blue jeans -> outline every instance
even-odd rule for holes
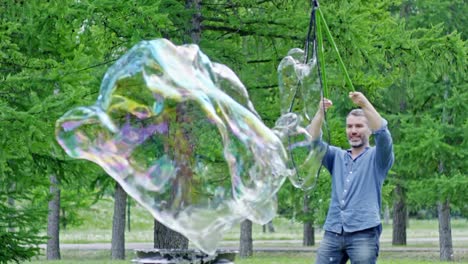
[[[352,264],[375,264],[379,253],[379,240],[382,229],[382,225],[377,225],[379,226],[355,232],[342,232],[341,234],[325,231],[324,236],[320,244],[317,255],[316,264],[344,264],[350,259]]]

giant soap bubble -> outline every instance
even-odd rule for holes
[[[73,108],[56,122],[56,136],[59,143],[71,157],[89,160],[98,164],[122,186],[124,190],[149,211],[159,221],[168,227],[185,235],[195,246],[209,254],[214,253],[224,231],[246,218],[259,223],[266,223],[274,217],[276,210],[275,195],[287,176],[292,175],[293,168],[288,168],[286,151],[279,136],[262,123],[255,111],[244,86],[233,72],[224,65],[214,63],[194,45],[175,46],[166,39],[140,42],[110,68],[103,79],[98,99],[93,106]]]
[[[317,144],[313,144],[309,134],[306,129],[316,112],[319,101],[322,96],[321,84],[318,73],[316,56],[306,59],[304,51],[298,48],[294,48],[289,51],[286,57],[283,58],[278,67],[279,86],[281,109],[282,116],[277,121],[275,125],[275,130],[282,140],[288,152],[288,168],[295,172],[290,177],[291,181],[295,187],[305,190],[309,190],[315,187],[317,176],[321,167],[321,162],[326,150],[326,149]]]

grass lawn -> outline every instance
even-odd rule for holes
[[[78,214],[83,220],[82,226],[68,228],[67,230],[61,230],[60,239],[62,243],[86,243],[107,242],[111,241],[111,231],[113,212],[113,201],[110,199],[102,199],[96,204],[89,208],[79,210]],[[153,217],[144,209],[138,205],[131,206],[130,222],[131,232],[126,232],[126,242],[151,242],[153,239]],[[277,217],[273,220],[276,231],[275,233],[263,233],[260,225],[253,225],[253,234],[254,240],[302,240],[302,223]],[[413,246],[438,246],[438,244],[432,244],[423,240],[438,238],[438,224],[437,219],[425,220],[417,220],[411,219],[408,225],[407,234],[409,242]],[[468,223],[467,219],[451,219],[453,238],[462,237],[468,237]],[[238,241],[240,227],[236,226],[222,236],[225,241]],[[382,236],[382,243],[384,244],[392,238],[392,228],[391,224],[384,224]],[[468,248],[468,241],[454,241],[454,246],[458,246]],[[320,240],[322,233],[321,229],[316,231],[316,239]],[[425,238],[417,243],[411,243],[411,239],[417,239],[420,238]]]
[[[434,252],[407,252],[381,251],[378,264],[403,264],[444,263],[438,261],[438,224],[437,219],[429,220],[415,220],[411,219],[407,231],[408,245],[401,248],[427,248],[434,249]],[[61,231],[60,237],[61,243],[74,244],[103,243],[110,246],[113,205],[113,201],[109,199],[104,199],[91,207],[77,212],[83,219],[83,225],[76,227],[71,227]],[[276,217],[273,221],[275,228],[275,233],[263,232],[260,225],[253,225],[253,232],[254,248],[273,246],[286,247],[300,247],[302,242],[302,223]],[[100,264],[111,263],[130,263],[136,256],[130,249],[127,253],[127,259],[123,261],[110,261],[110,250],[87,250],[61,249],[62,260],[51,262],[45,260],[44,254],[31,262],[25,262],[30,264],[63,263],[71,264],[80,263]],[[131,209],[131,218],[130,222],[131,230],[126,232],[126,243],[152,243],[153,237],[153,219],[150,214],[139,206],[135,205]],[[264,253],[256,252],[253,257],[244,259],[237,258],[235,264],[309,264],[314,263],[315,253],[311,252],[300,253],[282,252]],[[455,251],[455,263],[468,263],[468,219],[452,219],[452,234]],[[239,240],[239,229],[237,225],[224,235],[224,245],[236,246]],[[384,225],[384,230],[381,239],[381,248],[391,248],[392,225]],[[317,241],[321,240],[322,230],[316,230],[315,237]]]
[[[127,260],[117,261],[113,261],[109,260],[109,251],[89,251],[85,252],[67,251],[63,255],[63,260],[58,261],[36,260],[25,263],[34,264],[48,264],[53,263],[62,264],[76,264],[80,263],[95,264],[122,264],[124,263],[129,264],[134,257],[133,251],[128,253]],[[241,258],[236,258],[235,264],[313,264],[315,255],[312,253],[255,253],[253,257],[240,259]],[[378,264],[410,264],[449,263],[453,263],[455,262],[438,262],[436,254],[432,256],[426,254],[418,256],[417,254],[408,255],[397,253],[383,253],[379,259]],[[468,263],[468,261],[457,261],[456,263]],[[430,258],[435,257],[435,260]]]

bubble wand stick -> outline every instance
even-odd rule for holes
[[[340,67],[342,71],[345,76],[345,79],[351,91],[355,91],[354,87],[345,65],[335,42],[331,34],[322,12],[319,6],[318,0],[313,0],[312,7],[313,5],[312,18],[310,19],[315,19],[315,28],[317,36],[317,54],[319,58],[319,62],[322,79],[323,89],[325,97],[328,97],[328,91],[326,75],[325,66],[325,60],[323,44],[323,39],[322,30],[323,30],[328,40],[332,46],[337,56]]]
[[[338,58],[339,64],[345,76],[346,81],[351,91],[355,90],[343,61],[325,20],[323,14],[320,10],[318,0],[312,0],[311,4],[312,8],[311,10],[309,26],[306,39],[303,65],[309,64],[310,55],[309,48],[312,44],[312,51],[318,65],[317,71],[320,84],[320,88],[321,98],[329,98],[327,77],[325,67],[325,60],[323,40],[323,31],[331,44]],[[312,183],[305,188],[305,186],[300,186],[306,191],[310,191],[315,189],[322,166],[321,164]],[[296,179],[302,179],[302,178],[297,168],[295,158],[291,149],[289,148],[289,154],[292,165],[295,169]],[[298,93],[298,88],[302,80],[298,80],[294,92],[288,112],[292,112],[294,104],[297,98]],[[331,143],[331,136],[327,124],[327,115],[325,114],[324,118],[329,143]],[[290,138],[288,134],[288,144],[291,145]]]

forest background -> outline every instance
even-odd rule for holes
[[[100,168],[85,161],[68,159],[54,138],[55,121],[70,108],[95,103],[101,81],[106,69],[138,41],[165,37],[176,44],[197,43],[212,61],[225,64],[235,71],[247,88],[252,102],[265,124],[272,127],[280,114],[277,68],[280,61],[292,47],[304,48],[311,7],[310,1],[240,0],[188,0],[184,1],[166,0],[141,1],[113,0],[63,0],[31,1],[3,0],[0,4],[0,236],[0,262],[27,259],[39,253],[39,244],[48,243],[48,256],[52,259],[61,257],[58,248],[60,227],[81,224],[75,213],[76,208],[86,208],[104,196],[116,196],[116,204],[124,208],[122,229],[125,225],[125,195]],[[450,260],[451,252],[450,218],[456,217],[466,218],[468,211],[467,178],[468,100],[466,27],[468,6],[464,0],[447,1],[383,0],[368,1],[350,0],[321,2],[321,8],[356,90],[364,92],[388,121],[395,145],[396,161],[384,186],[384,207],[390,210],[393,220],[393,244],[406,244],[406,225],[408,217],[438,218],[442,260]],[[278,195],[279,215],[300,220],[309,227],[309,234],[323,223],[329,201],[330,185],[329,177],[324,171],[319,178],[318,187],[306,194],[286,183]],[[344,116],[351,106],[346,98],[346,82],[331,44],[325,39],[324,45],[330,97],[335,103],[327,121],[333,144],[345,147]],[[117,243],[114,249],[121,250]]]

